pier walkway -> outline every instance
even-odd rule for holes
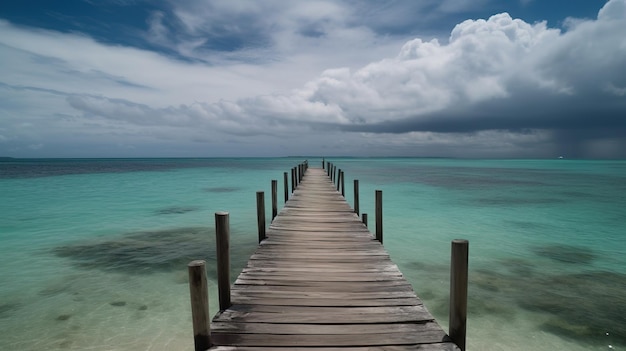
[[[323,169],[310,168],[306,172],[299,186],[267,230],[267,239],[263,240],[231,288],[231,306],[215,316],[211,324],[212,350],[240,350],[259,351],[279,348],[283,350],[320,350],[339,349],[347,351],[370,350],[459,350],[429,313],[381,244],[376,240],[335,187]]]

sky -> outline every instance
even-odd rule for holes
[[[0,157],[156,157],[339,156],[388,156],[506,158],[626,158],[626,0],[321,0],[317,1],[283,0],[7,0],[0,2]]]

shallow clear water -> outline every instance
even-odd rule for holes
[[[186,266],[191,259],[207,258],[212,314],[217,310],[214,264],[213,213],[222,210],[230,211],[233,280],[256,247],[255,191],[265,190],[268,209],[270,180],[279,179],[279,204],[282,208],[282,174],[301,161],[296,158],[266,159],[31,160],[0,163],[0,350],[103,350],[189,350],[193,349]],[[352,178],[360,181],[361,212],[371,213],[369,224],[373,225],[374,190],[383,189],[385,246],[431,312],[445,328],[447,321],[450,240],[457,238],[470,239],[470,285],[468,333],[468,350],[599,350],[626,348],[626,161],[525,160],[380,159],[332,159],[346,174],[346,198],[352,203]],[[319,159],[309,159],[312,166],[321,166]]]

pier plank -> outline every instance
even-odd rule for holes
[[[456,345],[450,342],[444,342],[440,343],[418,344],[397,346],[393,345],[368,346],[362,347],[290,347],[289,351],[458,351],[459,349]],[[235,346],[216,346],[210,350],[221,351],[285,351],[285,348],[273,347],[257,347]]]
[[[308,351],[325,350],[360,351],[369,350],[391,351],[408,350],[437,351],[459,351],[458,347],[453,344],[422,303],[383,247],[373,236],[322,169],[307,169],[298,187],[266,230],[267,239],[262,241],[231,288],[232,305],[214,317],[211,327],[212,350],[231,351],[304,350]]]

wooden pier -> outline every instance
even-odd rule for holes
[[[367,350],[459,350],[427,310],[381,244],[372,234],[334,185],[328,171],[320,168],[294,171],[297,188],[267,229],[258,248],[230,289],[228,300],[220,294],[221,311],[214,317],[210,327],[210,350],[239,350],[260,351],[273,349],[292,350],[320,350],[339,349],[348,351]]]

